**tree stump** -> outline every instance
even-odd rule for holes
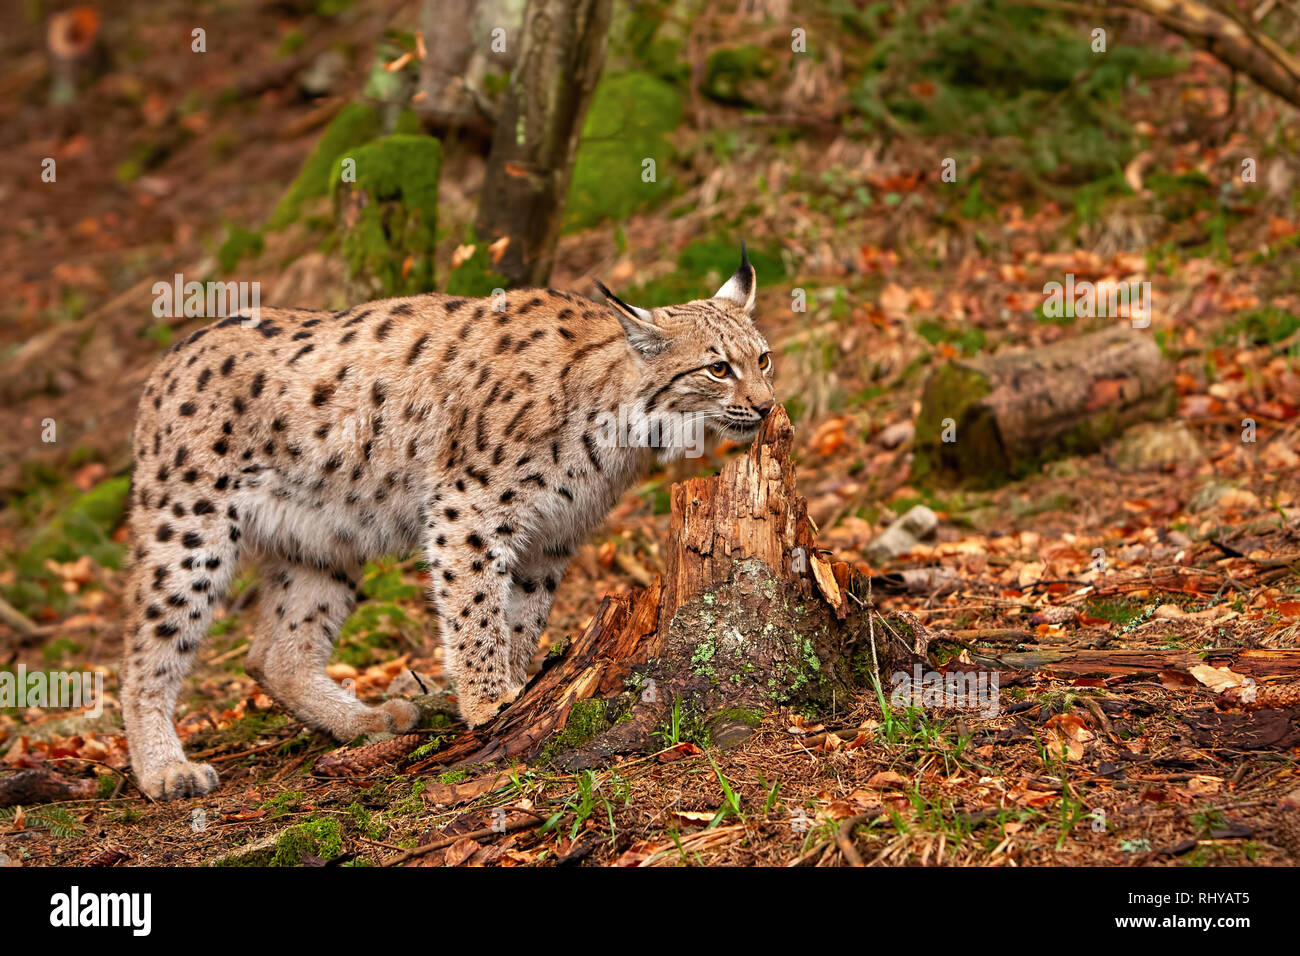
[[[945,479],[989,485],[1028,474],[1046,460],[1064,455],[1092,453],[1135,422],[1170,417],[1176,406],[1173,371],[1151,337],[1121,326],[1025,351],[953,361],[933,372],[925,383],[914,443],[913,474],[918,478],[934,473]]]
[[[872,688],[875,673],[887,690],[890,672],[906,668],[924,652],[925,637],[916,622],[902,617],[885,618],[868,608],[867,582],[846,563],[831,561],[816,549],[804,499],[797,493],[791,451],[794,432],[783,409],[777,407],[746,454],[729,461],[719,475],[674,484],[671,495],[671,531],[664,576],[628,596],[607,596],[585,632],[552,658],[518,698],[493,723],[463,735],[427,762],[464,765],[496,760],[526,760],[540,755],[572,770],[602,763],[618,754],[657,751],[666,745],[656,736],[675,716],[699,737],[724,746],[747,736],[763,714],[787,705],[807,715],[850,708],[856,695]]]
[[[392,134],[361,146],[335,159],[331,189],[337,233],[348,272],[348,291],[353,300],[417,294],[434,290],[434,254],[436,246],[438,185],[443,157],[441,142],[423,135]]]

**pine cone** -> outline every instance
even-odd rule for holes
[[[1222,709],[1243,709],[1249,711],[1264,709],[1277,709],[1286,710],[1300,708],[1300,680],[1286,683],[1262,684],[1229,688],[1219,695],[1218,706]]]
[[[343,749],[324,755],[315,762],[314,773],[329,777],[365,776],[379,768],[395,764],[418,748],[422,742],[419,734],[406,734],[360,747]]]

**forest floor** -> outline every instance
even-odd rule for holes
[[[242,670],[259,588],[250,570],[221,612],[184,693],[178,722],[187,753],[215,765],[223,785],[205,798],[154,804],[130,782],[116,696],[124,527],[84,528],[77,504],[130,473],[128,434],[140,387],[163,346],[198,323],[152,317],[150,286],[176,272],[209,275],[226,225],[260,223],[370,62],[353,48],[409,15],[409,4],[372,4],[345,19],[292,18],[268,5],[229,5],[208,30],[242,39],[191,55],[187,5],[166,2],[103,27],[131,41],[129,68],[109,72],[61,113],[38,106],[45,63],[38,30],[7,9],[0,109],[10,146],[0,153],[0,199],[11,227],[0,234],[0,468],[0,585],[39,625],[34,636],[0,633],[0,666],[103,673],[108,707],[99,719],[30,709],[0,711],[0,768],[52,767],[98,781],[96,798],[0,809],[0,864],[197,865],[222,859],[326,865],[728,864],[1111,865],[1293,864],[1300,861],[1300,709],[1221,709],[1206,663],[1270,686],[1300,679],[1300,228],[1293,163],[1286,164],[1288,108],[1245,86],[1229,109],[1225,70],[1153,31],[1146,42],[1186,57],[1182,71],[1126,89],[1121,109],[1142,140],[1113,197],[1095,209],[1074,184],[1035,183],[1014,172],[1009,140],[961,145],[986,170],[983,193],[937,174],[954,145],[940,137],[883,136],[852,122],[747,122],[739,110],[692,96],[685,124],[671,135],[680,189],[661,207],[564,237],[552,285],[590,295],[593,277],[619,290],[669,282],[707,296],[720,276],[682,274],[680,251],[744,237],[786,272],[760,276],[759,319],[778,357],[777,390],[797,424],[799,481],[822,546],[870,575],[939,567],[951,576],[938,587],[874,595],[883,610],[908,609],[929,629],[931,660],[972,662],[1000,673],[998,712],[899,707],[868,693],[825,715],[772,712],[739,747],[713,747],[688,720],[664,729],[662,751],[577,775],[550,764],[466,769],[440,764],[437,752],[464,728],[449,719],[423,731],[421,749],[352,777],[324,776],[316,764],[340,745],[287,717]],[[991,491],[913,483],[910,432],[926,373],[956,355],[1045,344],[1098,325],[1044,320],[1041,285],[1065,272],[1092,279],[1138,277],[1153,283],[1152,333],[1177,369],[1178,413],[1196,449],[1156,467],[1126,467],[1119,447],[1054,462],[1035,475]],[[442,683],[441,654],[418,559],[401,555],[367,570],[365,603],[345,630],[330,673],[368,699]],[[650,476],[620,503],[566,574],[536,662],[587,625],[604,595],[646,585],[660,569],[670,482],[717,469],[730,450]],[[346,304],[341,266],[317,235],[275,232],[227,278],[264,278],[263,303],[334,309]],[[306,100],[277,70],[290,29],[308,34],[301,64],[335,43],[354,53],[333,94]],[[937,538],[878,568],[863,561],[864,548],[896,515],[921,502],[939,514]],[[469,223],[483,158],[467,148],[443,168],[442,223]],[[855,71],[848,57],[823,59],[804,79],[809,115],[848,98]],[[76,533],[89,543],[41,560],[39,582],[22,559],[49,534]],[[706,48],[728,36],[725,17],[703,16],[690,39]],[[1243,192],[1236,178],[1242,154],[1260,157],[1260,188]],[[58,159],[58,185],[38,181],[43,157]],[[458,229],[449,227],[438,262],[449,262]],[[807,290],[808,311],[791,311],[793,289]],[[57,423],[57,443],[40,441],[47,419]]]

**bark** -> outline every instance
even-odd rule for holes
[[[509,243],[494,269],[515,286],[545,286],[549,280],[580,133],[604,60],[613,0],[529,0],[520,34],[518,60],[510,78],[488,162],[476,225],[479,238],[490,243],[507,236]]]
[[[1281,677],[1300,678],[1300,656],[1293,651],[1264,649],[1203,652],[1196,651],[1100,650],[1041,650],[991,653],[979,648],[970,655],[978,666],[992,665],[1009,670],[1033,670],[1058,678],[1098,677],[1109,681],[1153,678],[1162,672],[1175,671],[1185,675],[1189,667],[1200,664],[1231,668],[1235,672],[1257,679]]]
[[[419,89],[426,95],[416,104],[417,111],[438,126],[459,127],[478,121],[478,113],[464,84],[474,50],[470,27],[475,5],[474,0],[424,0],[421,18],[422,33],[426,43],[427,53],[420,65]]]
[[[1117,0],[1117,5],[1150,15],[1166,28],[1181,35],[1205,49],[1229,67],[1245,73],[1262,86],[1293,105],[1300,106],[1300,60],[1270,38],[1251,29],[1241,22],[1195,0]]]
[[[642,591],[605,598],[590,626],[560,655],[555,656],[512,705],[489,726],[464,735],[427,763],[464,765],[544,756],[565,767],[578,768],[607,762],[618,754],[657,751],[666,745],[657,734],[675,713],[712,742],[725,745],[745,738],[761,715],[786,704],[808,714],[848,708],[854,696],[870,689],[877,667],[887,690],[890,672],[909,667],[924,654],[924,630],[905,615],[886,619],[866,609],[867,582],[844,562],[834,562],[817,552],[804,500],[797,492],[791,453],[793,431],[783,409],[777,408],[747,453],[729,462],[719,475],[691,480],[673,486],[671,528],[664,575]],[[582,725],[564,732],[578,706]]]
[[[950,480],[990,484],[1025,475],[1049,458],[1098,451],[1103,443],[1139,421],[1165,418],[1173,413],[1176,401],[1172,370],[1152,338],[1121,326],[1026,351],[954,361],[932,373],[925,383],[915,437],[914,473],[919,477],[933,471]]]

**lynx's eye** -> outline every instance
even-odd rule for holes
[[[764,374],[767,374],[772,368],[772,357],[770,352],[764,352],[759,358],[758,363],[760,371]]]
[[[726,378],[731,372],[731,368],[727,362],[716,362],[706,367],[706,371],[709,376],[718,380]]]

